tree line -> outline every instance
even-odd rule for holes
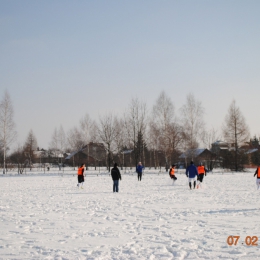
[[[191,93],[187,95],[185,104],[177,111],[171,99],[170,99],[163,90],[159,95],[152,109],[148,110],[146,103],[137,98],[132,98],[122,117],[109,112],[94,121],[87,112],[81,119],[78,127],[75,126],[65,132],[62,125],[54,129],[49,145],[48,151],[56,153],[61,153],[77,151],[91,142],[96,143],[102,143],[106,151],[108,168],[113,163],[118,156],[126,151],[131,150],[133,154],[132,163],[134,165],[141,161],[148,165],[147,155],[147,151],[150,155],[150,164],[156,164],[156,154],[160,153],[163,158],[163,163],[167,169],[171,164],[179,161],[179,154],[194,150],[201,146],[210,150],[213,142],[222,139],[228,143],[232,149],[220,155],[226,157],[222,160],[230,167],[239,170],[245,161],[241,159],[241,147],[250,140],[249,128],[244,117],[236,103],[235,100],[232,101],[223,122],[223,126],[220,132],[214,129],[207,129],[204,119],[205,109],[199,100]],[[6,90],[0,104],[0,150],[3,168],[4,173],[6,168],[7,160],[13,163],[21,164],[25,162],[29,164],[33,163],[34,157],[34,152],[38,146],[36,137],[31,128],[23,145],[18,147],[13,151],[9,153],[10,149],[10,145],[14,142],[17,135],[13,114],[14,113],[11,99],[9,94]]]

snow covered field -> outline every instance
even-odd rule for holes
[[[80,190],[76,187],[77,177],[71,174],[63,175],[54,174],[0,175],[0,259],[260,259],[260,240],[257,246],[247,246],[244,238],[256,236],[260,238],[260,190],[256,190],[255,179],[252,171],[248,173],[220,173],[208,174],[205,178],[205,183],[202,189],[189,190],[186,175],[176,173],[178,179],[174,187],[167,173],[159,174],[151,172],[145,174],[142,181],[138,183],[136,175],[122,174],[122,180],[119,186],[119,193],[113,193],[111,176],[89,174],[85,179],[84,189]],[[229,235],[240,236],[237,245],[229,246],[226,241]]]

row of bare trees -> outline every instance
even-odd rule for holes
[[[180,153],[195,149],[201,146],[210,149],[212,143],[221,138],[220,134],[214,129],[210,130],[206,130],[204,119],[204,109],[200,101],[196,100],[193,94],[188,94],[186,102],[177,113],[173,103],[163,90],[150,111],[144,102],[137,98],[133,98],[122,117],[109,113],[100,117],[98,122],[91,118],[87,112],[80,121],[78,127],[74,126],[66,134],[62,126],[55,128],[50,143],[49,149],[57,153],[71,152],[79,150],[91,142],[96,142],[103,143],[107,153],[107,163],[110,168],[116,154],[120,160],[125,151],[133,150],[132,164],[136,165],[138,161],[152,165],[146,158],[147,151],[155,156],[150,156],[150,160],[156,161],[156,155],[159,150],[163,155],[166,168],[172,163],[177,162]],[[249,129],[242,114],[235,101],[232,101],[222,127],[222,138],[234,147],[236,169],[238,169],[239,159],[238,155],[240,146],[249,140]],[[0,150],[2,154],[4,172],[6,167],[6,156],[9,146],[14,140],[16,133],[13,118],[13,112],[12,103],[8,92],[5,92],[4,96],[0,104]],[[37,140],[31,129],[23,147],[18,147],[16,152],[20,151],[25,154],[30,163],[32,162],[33,152],[37,147]]]
[[[5,175],[6,169],[6,162],[7,152],[9,148],[9,147],[15,139],[16,135],[15,126],[13,119],[13,113],[14,113],[11,100],[9,93],[5,91],[3,98],[0,103],[0,152],[2,153],[3,163],[3,172]]]

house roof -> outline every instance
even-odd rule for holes
[[[222,145],[227,146],[228,146],[228,143],[220,140],[218,140],[215,142],[211,144],[213,145],[224,146]]]
[[[42,157],[42,158],[50,156],[51,157],[63,158],[64,157],[64,153],[63,155],[60,151],[52,151],[49,155],[49,152],[47,155],[47,151],[43,150],[36,150],[38,151],[33,151],[34,155],[38,158]]]
[[[38,158],[40,158],[43,154],[44,156],[44,151],[40,151],[42,150],[38,151],[33,151],[33,154]]]
[[[200,148],[198,149],[190,149],[185,152],[178,157],[181,158],[185,158],[193,156],[196,157],[198,156],[206,150],[209,151],[208,149],[204,148]]]
[[[256,147],[255,149],[251,149],[244,153],[247,154],[253,153],[258,151],[258,149]]]
[[[128,154],[132,152],[134,150],[126,150],[122,151],[122,154]]]
[[[76,154],[79,152],[83,151],[88,147],[86,146],[84,147],[79,149],[69,154],[65,159],[65,160],[69,160],[70,159]]]

